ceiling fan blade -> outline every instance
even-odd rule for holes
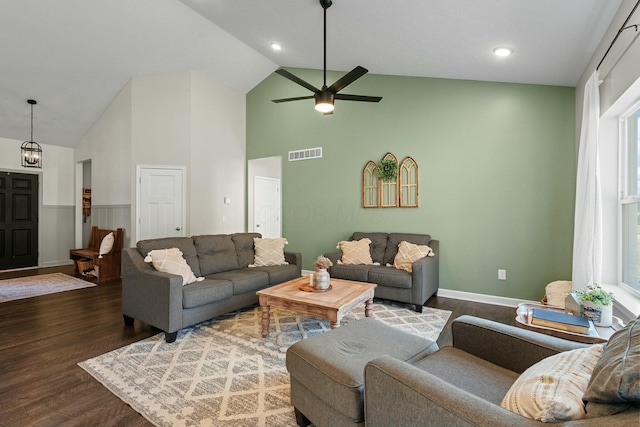
[[[272,100],[272,102],[277,103],[278,103],[301,100],[312,99],[316,96],[315,95],[311,95],[309,96],[297,97],[280,99]]]
[[[341,94],[339,93],[334,95],[334,99],[339,100],[357,101],[368,102],[380,102],[382,99],[382,97],[376,96],[369,96],[355,95]]]
[[[337,93],[345,87],[364,75],[369,71],[361,66],[358,66],[352,70],[330,86],[328,90],[334,93]]]
[[[275,71],[278,74],[302,86],[315,93],[319,92],[319,89],[316,88],[312,85],[303,80],[291,73],[282,68]]]

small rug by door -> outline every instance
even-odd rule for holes
[[[4,302],[60,292],[96,286],[95,284],[60,273],[47,274],[10,279],[0,280],[0,302]]]
[[[125,402],[155,425],[162,426],[296,426],[293,408],[290,404],[289,377],[285,367],[286,348],[300,339],[331,330],[326,320],[279,309],[271,311],[270,335],[264,340],[261,336],[261,308],[253,307],[211,320],[180,331],[176,343],[166,344],[162,333],[78,364]],[[390,325],[433,340],[437,338],[452,312],[425,307],[421,314],[403,306],[375,303],[372,316]],[[345,317],[343,324],[364,317],[364,304]]]

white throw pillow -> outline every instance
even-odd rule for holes
[[[255,255],[253,264],[249,265],[249,267],[271,266],[280,265],[289,265],[285,260],[284,253],[284,246],[289,243],[286,238],[254,238],[254,247]]]
[[[395,257],[393,266],[398,269],[402,269],[410,273],[412,272],[412,263],[427,256],[432,257],[435,255],[432,249],[426,245],[418,245],[404,241],[402,241],[398,246],[398,251]]]
[[[592,372],[603,350],[603,345],[599,344],[588,347],[564,352],[546,358],[528,368],[514,383],[503,399],[501,406],[513,412],[532,419],[544,422],[551,422],[580,419],[586,417],[585,404],[582,399],[590,379]]]
[[[113,247],[114,241],[114,236],[113,232],[111,232],[105,236],[102,240],[99,250],[99,258],[103,258],[103,255],[110,253]]]
[[[152,264],[155,269],[159,271],[182,276],[183,278],[183,286],[194,282],[204,280],[204,277],[196,277],[184,258],[182,252],[177,248],[154,250],[150,251],[144,261]]]
[[[340,241],[336,247],[342,251],[342,256],[341,260],[338,260],[338,264],[361,264],[370,265],[374,264],[370,252],[370,246],[371,240],[368,238],[363,238],[357,241]]]

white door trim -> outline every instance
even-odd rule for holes
[[[160,165],[138,164],[136,167],[136,177],[135,181],[136,193],[136,205],[135,210],[136,214],[135,219],[135,242],[140,241],[140,229],[141,213],[140,209],[141,201],[141,173],[143,169],[170,169],[181,170],[183,179],[182,180],[182,223],[180,227],[182,231],[181,235],[186,235],[186,183],[187,179],[185,166],[175,165]]]

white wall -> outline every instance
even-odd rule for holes
[[[246,118],[245,95],[209,80],[198,73],[191,73],[191,155],[189,185],[191,197],[189,207],[191,222],[190,234],[231,233],[245,231],[245,203],[246,151],[245,147],[246,135]],[[224,197],[230,198],[230,204],[224,204]]]

